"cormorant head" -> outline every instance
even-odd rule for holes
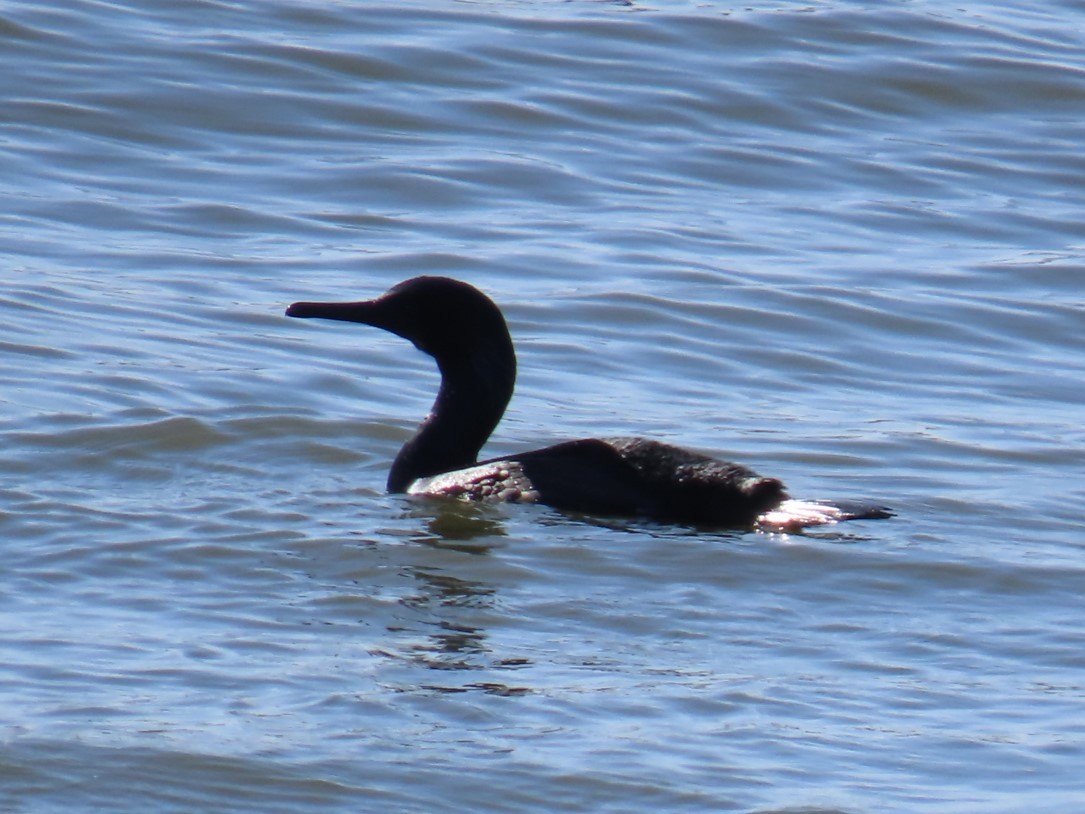
[[[376,299],[366,301],[339,303],[300,302],[292,304],[286,311],[287,317],[320,318],[363,323],[387,330],[409,340],[419,349],[434,357],[442,369],[473,364],[480,356],[490,358],[512,352],[511,341],[505,321],[498,307],[484,294],[469,284],[446,277],[422,276],[401,282]]]

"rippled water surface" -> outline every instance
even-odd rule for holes
[[[0,807],[13,811],[976,812],[1075,811],[1085,793],[1085,563],[1082,405],[1085,376],[1085,8],[1080,3],[628,2],[68,2],[0,4],[0,462],[0,740]],[[521,357],[518,393],[486,452],[495,456],[580,435],[643,434],[735,459],[785,480],[797,497],[871,497],[893,505],[898,517],[790,537],[566,516],[542,507],[483,508],[406,500],[383,492],[388,463],[429,405],[438,382],[431,362],[400,339],[363,326],[286,320],[282,309],[294,299],[365,299],[417,273],[456,275],[485,289],[505,308]]]

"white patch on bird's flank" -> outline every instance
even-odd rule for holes
[[[827,503],[797,500],[785,500],[774,509],[761,515],[757,521],[757,527],[762,530],[782,532],[797,531],[804,528],[835,524],[849,517],[848,513],[836,506]]]
[[[413,495],[446,496],[470,501],[524,503],[536,503],[540,497],[524,473],[521,465],[515,461],[494,461],[455,471],[418,479],[409,485],[407,493]]]

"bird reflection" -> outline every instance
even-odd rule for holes
[[[427,498],[419,500],[407,515],[426,519],[426,527],[429,533],[416,535],[412,538],[421,544],[473,554],[483,554],[500,544],[507,535],[500,509],[490,505],[452,500]]]
[[[416,590],[400,598],[399,603],[420,618],[425,637],[400,647],[401,656],[414,665],[449,674],[467,671],[477,675],[478,671],[512,670],[530,666],[529,658],[497,658],[490,644],[488,631],[479,623],[491,611],[496,612],[496,587],[478,580],[460,578],[434,566],[411,565],[403,568],[403,573],[415,580]],[[430,534],[418,538],[426,545],[480,555],[492,548],[495,526],[500,527],[492,518],[472,517],[473,512],[441,512],[428,523]],[[526,688],[488,680],[459,683],[418,682],[417,689],[446,693],[481,692],[506,696],[522,695],[530,691]],[[453,530],[459,535],[450,546],[448,536],[434,533],[434,527]],[[490,543],[474,542],[467,532],[473,529]],[[419,631],[418,625],[388,629],[400,635],[409,630]]]

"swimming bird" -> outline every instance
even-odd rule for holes
[[[288,307],[286,316],[355,322],[381,328],[408,340],[435,359],[442,379],[431,411],[395,457],[387,481],[388,492],[455,497],[493,502],[543,503],[562,510],[597,515],[626,516],[706,526],[792,530],[844,520],[888,517],[892,512],[879,506],[791,500],[779,479],[761,476],[746,467],[652,440],[626,437],[573,440],[536,450],[478,462],[479,452],[501,419],[514,390],[517,359],[506,322],[496,303],[475,287],[448,277],[422,276],[403,281],[375,299],[355,302],[297,302]]]

